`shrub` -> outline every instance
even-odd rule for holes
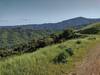
[[[65,52],[60,53],[58,56],[55,56],[57,57],[53,59],[53,61],[55,64],[66,63],[67,62],[68,54]]]
[[[77,40],[76,43],[77,44],[81,44],[82,43],[81,40]]]
[[[66,52],[68,52],[68,53],[71,57],[74,53],[72,48],[68,48],[67,47]]]

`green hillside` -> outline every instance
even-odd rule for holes
[[[100,42],[100,36],[89,36],[89,37],[82,39],[76,39],[67,41],[59,44],[53,45],[43,48],[40,49],[33,53],[26,54],[18,56],[11,57],[5,60],[1,60],[0,63],[0,75],[62,75],[66,74],[71,71],[75,67],[75,63],[78,62],[80,62],[89,51],[89,47],[90,48],[95,44],[99,42]],[[66,53],[66,54],[67,56],[66,58],[62,58],[62,59],[66,59],[67,60],[66,63],[60,62],[62,63],[54,63],[54,59],[62,53]],[[74,54],[71,57],[70,54],[67,52],[66,52],[66,48],[67,49],[70,48],[72,49]]]
[[[91,49],[91,47],[97,44],[98,43],[100,43],[100,34],[99,36],[100,30],[100,23],[97,23],[89,25],[88,26],[77,31],[72,29],[67,29],[63,31],[58,33],[59,32],[49,35],[52,32],[48,31],[40,30],[35,30],[19,29],[21,28],[15,29],[1,29],[0,32],[1,36],[0,37],[1,38],[0,45],[1,47],[5,47],[0,49],[0,75],[65,75],[72,71],[78,63],[79,64]],[[7,47],[10,47],[10,49],[7,49]]]
[[[85,27],[78,31],[81,33],[84,34],[100,34],[100,23],[93,23],[95,24],[91,24],[86,27]]]
[[[18,44],[24,43],[29,41],[35,38],[37,38],[35,39],[41,38],[45,36],[49,35],[50,31],[42,30],[38,30],[24,29],[17,28],[13,29],[0,29],[0,48],[10,48],[17,45]]]

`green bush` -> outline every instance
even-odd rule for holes
[[[70,56],[74,55],[73,49],[72,48],[67,48],[66,51],[66,53],[67,51]]]
[[[64,30],[62,34],[61,33],[60,37],[66,39],[64,40],[70,39],[74,37],[75,33],[73,29],[67,29],[65,30]]]
[[[77,44],[81,44],[82,43],[81,40],[77,40],[76,43]]]
[[[55,56],[57,57],[53,59],[53,61],[55,64],[66,63],[67,63],[68,54],[65,52],[60,53],[58,56]]]

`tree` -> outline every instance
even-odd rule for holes
[[[71,38],[74,37],[75,33],[73,29],[68,29],[64,30],[64,31],[60,36],[60,37],[65,39],[66,40]]]

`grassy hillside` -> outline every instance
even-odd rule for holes
[[[79,32],[83,34],[100,34],[100,23],[93,23],[95,24],[91,24],[86,27],[82,28]]]
[[[67,41],[60,44],[48,46],[49,47],[42,48],[35,52],[34,53],[26,54],[20,56],[16,56],[9,58],[5,60],[1,60],[0,63],[0,75],[62,75],[67,73],[71,71],[75,66],[77,62],[80,62],[89,51],[91,47],[95,45],[96,43],[100,42],[100,36],[89,36],[89,37],[82,39],[76,39]],[[61,53],[66,51],[65,50],[68,48],[70,48],[74,51],[74,55],[73,56],[69,56],[65,59],[67,59],[67,62],[66,63],[62,63],[58,64],[53,63],[53,59]]]

